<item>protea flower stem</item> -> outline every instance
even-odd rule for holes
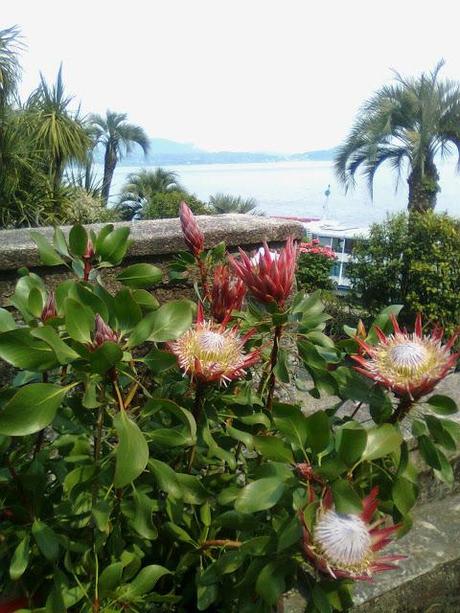
[[[401,397],[398,405],[396,409],[390,417],[389,422],[394,424],[403,420],[410,410],[413,404],[413,400],[407,396]]]
[[[198,424],[202,414],[204,405],[205,397],[205,393],[206,385],[201,381],[197,380],[195,386],[195,395],[193,408],[192,412],[196,423]],[[188,465],[188,472],[190,473],[192,469],[195,458],[196,452],[196,445],[193,445],[190,450],[190,453]]]
[[[205,300],[211,300],[210,291],[207,278],[207,268],[199,256],[195,256],[196,261],[200,274],[201,283],[203,290]]]
[[[283,329],[283,325],[278,325],[275,327],[272,350],[270,357],[269,367],[268,388],[268,393],[267,397],[266,406],[267,410],[271,411],[273,402],[273,398],[275,386],[276,379],[274,370],[276,366],[278,358],[279,349],[280,341],[282,335]]]

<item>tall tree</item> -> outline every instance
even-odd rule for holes
[[[397,173],[398,179],[406,169],[409,188],[408,209],[423,212],[434,208],[439,187],[439,176],[435,162],[437,155],[450,153],[453,145],[460,160],[460,88],[459,83],[440,79],[439,74],[444,62],[440,61],[431,73],[423,73],[417,77],[404,77],[395,72],[395,83],[381,88],[364,104],[346,140],[339,149],[335,162],[337,175],[347,188],[355,184],[355,171],[362,169],[372,194],[375,173],[382,164],[388,162]]]
[[[141,127],[131,124],[126,121],[127,117],[126,113],[116,113],[108,110],[105,117],[95,114],[91,115],[90,120],[97,134],[98,142],[102,143],[105,148],[104,165],[104,172],[102,190],[102,198],[106,204],[109,197],[114,171],[119,160],[132,150],[133,145],[139,145],[143,150],[146,155],[149,148],[149,140],[145,132]]]
[[[84,163],[90,146],[90,139],[84,128],[83,120],[79,116],[79,112],[73,113],[70,108],[73,97],[65,95],[61,66],[58,72],[55,84],[51,86],[47,83],[42,74],[39,87],[32,93],[27,102],[26,109],[30,116],[31,132],[31,137],[43,157],[44,164],[56,191],[60,186],[65,166],[72,162]]]
[[[20,38],[20,33],[17,26],[12,27],[0,30],[0,113],[5,106],[12,101],[16,94],[17,86],[21,73],[21,69],[19,61],[19,53],[23,47]]]

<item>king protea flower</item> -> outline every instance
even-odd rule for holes
[[[197,320],[194,326],[182,335],[178,340],[168,343],[169,350],[176,355],[180,368],[193,379],[206,383],[217,381],[225,384],[229,381],[243,377],[246,373],[246,369],[260,359],[260,351],[255,349],[246,354],[243,348],[251,333],[244,336],[239,335],[236,328],[227,328],[223,325],[204,320],[201,303],[198,308]]]
[[[240,310],[246,291],[245,286],[241,279],[234,276],[226,265],[217,265],[214,270],[214,278],[211,293],[211,313],[214,320],[220,323],[226,323],[231,316],[232,310]]]
[[[278,253],[273,254],[265,242],[263,246],[263,253],[259,253],[256,263],[240,248],[240,261],[229,255],[230,264],[235,272],[245,284],[249,292],[258,300],[265,303],[276,302],[281,308],[289,296],[293,286],[296,263],[297,250],[292,237],[287,240],[285,247]]]
[[[101,316],[97,313],[95,320],[95,330],[91,347],[92,349],[96,349],[104,343],[108,341],[117,343],[119,339],[119,333],[115,332],[109,325],[105,323]]]
[[[400,397],[406,396],[412,400],[416,400],[432,391],[436,384],[448,374],[454,366],[460,354],[450,351],[458,335],[453,336],[446,344],[442,344],[443,332],[442,328],[437,328],[429,335],[423,334],[421,315],[416,316],[415,329],[413,333],[401,330],[395,316],[391,317],[394,333],[386,336],[380,328],[375,327],[379,342],[375,345],[368,345],[359,335],[354,338],[365,355],[355,355],[351,356],[359,365],[356,370],[386,387]]]
[[[333,508],[331,495],[326,495],[319,509],[315,524],[311,533],[304,524],[303,533],[303,552],[318,570],[335,578],[346,578],[356,580],[371,580],[374,573],[399,568],[391,562],[406,558],[400,555],[379,555],[380,550],[390,543],[393,533],[400,527],[395,525],[384,528],[379,528],[383,520],[378,520],[372,524],[370,523],[378,505],[377,496],[379,488],[375,487],[363,501],[363,511],[359,514],[349,514],[339,513]]]
[[[204,236],[202,232],[199,228],[195,218],[189,206],[183,201],[180,204],[179,214],[184,241],[189,249],[195,257],[198,257],[202,252],[204,248]]]

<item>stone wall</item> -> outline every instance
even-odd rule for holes
[[[246,250],[257,248],[265,240],[273,247],[279,247],[289,235],[299,240],[304,232],[302,224],[295,221],[248,215],[228,214],[211,216],[198,216],[197,220],[205,236],[205,247],[210,248],[225,240],[229,250],[234,251],[239,246]],[[44,267],[40,265],[38,251],[28,229],[0,231],[0,306],[7,306],[18,276],[17,270],[23,266],[39,274],[51,289],[63,280],[71,275],[65,267]],[[134,241],[124,261],[123,266],[138,262],[147,262],[152,263],[164,269],[178,251],[185,249],[178,218],[168,219],[118,223],[114,226],[129,226],[131,231],[130,236]],[[160,301],[169,297],[190,294],[190,288],[182,283],[165,283],[155,288],[155,293]],[[116,286],[114,278],[119,270],[116,268],[103,271],[104,282],[108,286]],[[51,240],[53,232],[53,228],[42,228],[37,229]],[[103,226],[99,224],[86,227],[98,231]],[[71,227],[62,227],[66,234]]]

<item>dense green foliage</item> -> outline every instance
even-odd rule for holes
[[[420,312],[432,322],[437,322],[447,330],[452,331],[458,326],[460,319],[460,221],[443,214],[429,213],[424,214],[414,213],[407,215],[401,214],[389,218],[381,224],[375,224],[371,227],[369,240],[356,241],[352,261],[346,271],[352,283],[353,294],[357,302],[374,314],[386,306],[396,303],[406,305],[406,315],[410,312]]]
[[[398,180],[404,170],[408,169],[409,198],[408,209],[422,212],[435,208],[439,176],[435,165],[436,155],[449,153],[452,149],[460,155],[460,87],[458,83],[439,79],[439,72],[444,62],[440,62],[430,74],[422,73],[418,78],[396,75],[396,84],[382,87],[363,105],[348,137],[339,149],[336,159],[336,168],[339,179],[348,187],[354,184],[356,172],[362,168],[371,192],[375,173],[381,165],[387,163],[397,172]]]
[[[95,235],[76,225],[67,238],[56,228],[52,245],[38,231],[33,234],[45,266],[66,264],[76,277],[61,282],[53,295],[38,276],[23,270],[11,300],[23,323],[18,325],[9,310],[0,309],[0,359],[18,370],[14,378],[0,391],[1,537],[0,542],[0,598],[21,597],[23,609],[56,613],[187,612],[198,610],[246,613],[274,612],[281,595],[301,577],[310,612],[345,611],[351,607],[351,581],[332,577],[306,557],[301,526],[312,533],[327,492],[337,511],[356,518],[373,486],[380,487],[377,525],[390,516],[406,530],[411,526],[410,511],[417,499],[417,474],[400,431],[399,417],[415,405],[422,457],[449,484],[454,476],[442,449],[452,449],[460,433],[446,416],[457,409],[452,399],[437,395],[429,405],[421,398],[402,405],[399,398],[350,369],[348,355],[358,350],[354,335],[336,346],[323,332],[328,319],[318,293],[309,296],[300,291],[284,303],[261,303],[249,298],[227,325],[211,323],[211,294],[207,286],[225,257],[225,245],[195,254],[181,252],[173,268],[174,277],[203,279],[198,291],[208,324],[191,323],[198,307],[186,299],[159,304],[150,291],[164,274],[152,265],[138,263],[123,269],[117,276],[122,288],[111,294],[103,284],[102,273],[108,267],[120,265],[129,247],[129,228],[108,226]],[[210,377],[215,369],[214,357],[205,368],[210,342],[223,339],[251,331],[244,353],[261,360],[221,386]],[[299,405],[278,402],[274,384],[287,385],[293,378],[287,357],[296,344],[299,358],[311,376],[310,391],[314,396],[334,395],[328,408],[306,416]],[[189,345],[202,355],[189,363],[196,376],[180,370],[171,343],[204,332],[203,344]],[[371,419],[365,428],[348,414],[337,412],[346,399],[369,409]],[[380,314],[377,322],[385,333],[391,330],[389,316],[399,310],[391,307]],[[375,330],[357,332],[370,343],[376,342]],[[268,290],[280,282],[277,274],[267,284]]]
[[[209,205],[211,213],[216,214],[238,213],[243,214],[250,213],[256,215],[262,214],[257,209],[257,201],[253,198],[244,198],[240,196],[234,196],[229,194],[217,193],[209,197]]]
[[[140,214],[142,219],[171,218],[178,217],[180,203],[185,200],[195,214],[203,214],[210,213],[205,203],[200,200],[195,196],[182,191],[173,190],[169,192],[160,192],[153,194],[144,205]]]

